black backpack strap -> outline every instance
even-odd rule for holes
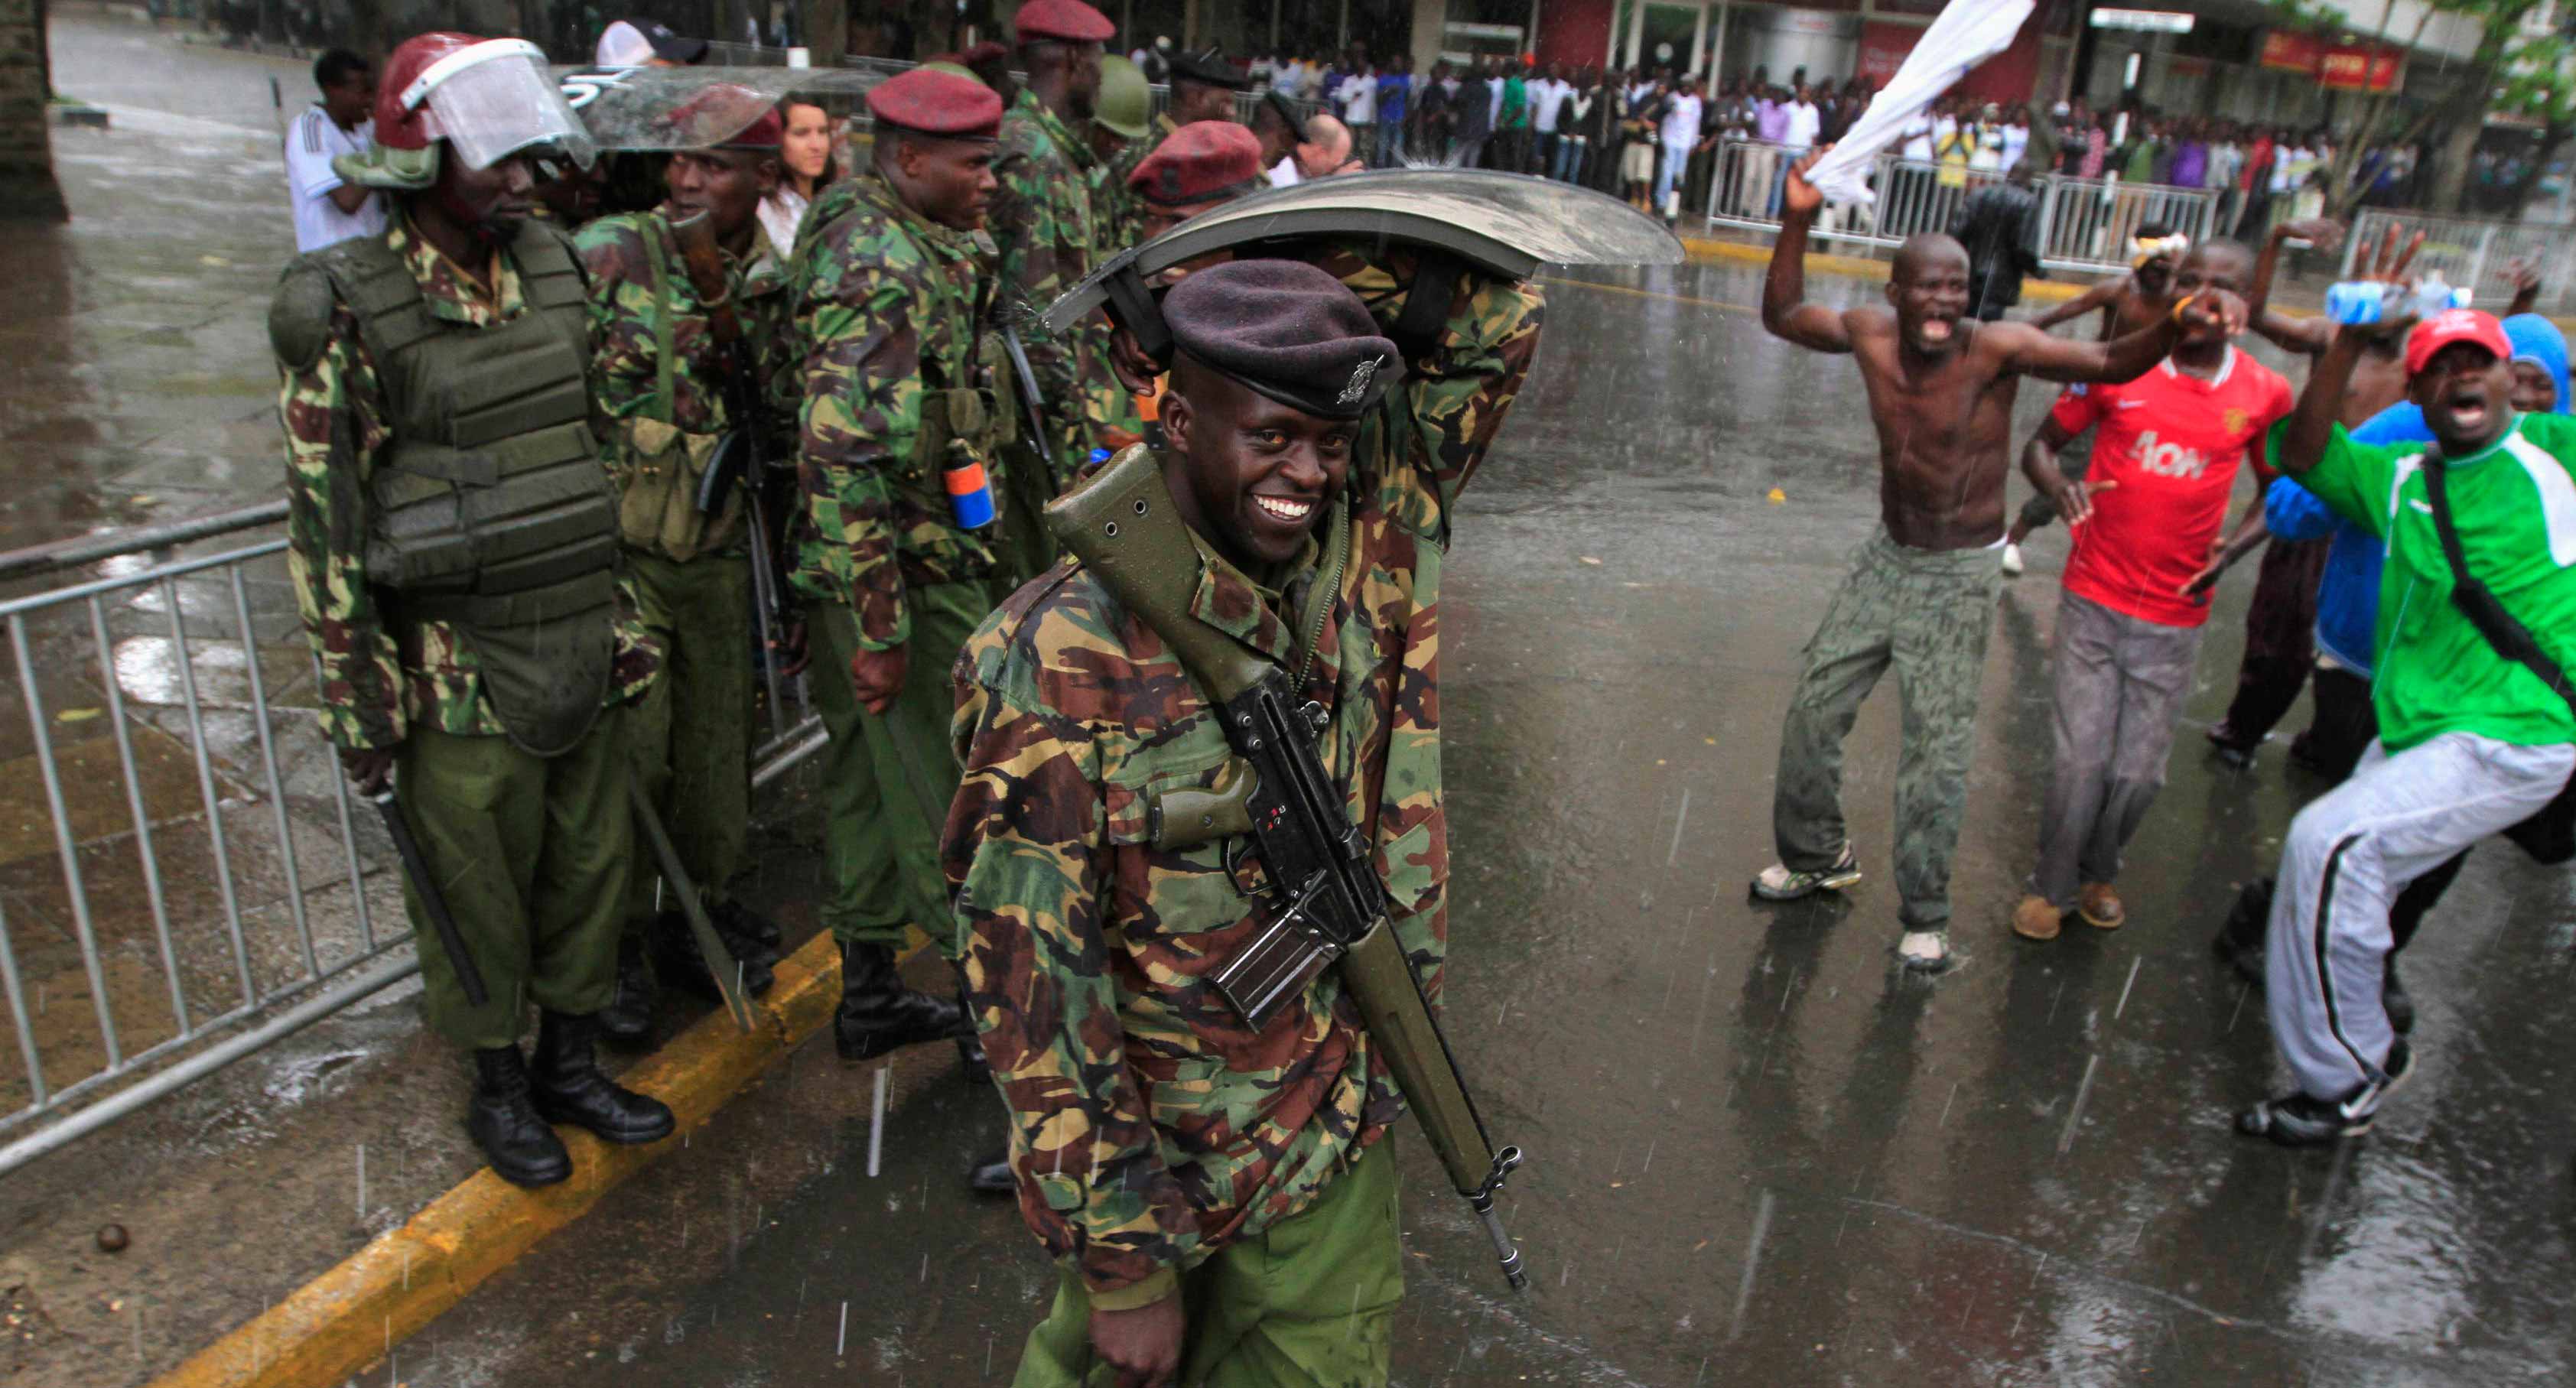
[[[2428,453],[2423,463],[2428,501],[2443,553],[2453,580],[2452,600],[2499,654],[2533,672],[2576,713],[2576,688],[2571,686],[2563,669],[2546,653],[2526,628],[2506,610],[2494,594],[2468,571],[2464,552],[2447,499],[2445,462]]]

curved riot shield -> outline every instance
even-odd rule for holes
[[[853,106],[868,89],[889,79],[889,74],[862,69],[762,67],[614,68],[559,66],[552,71],[569,104],[580,114],[601,150],[666,152],[717,145],[741,133],[790,93],[805,99],[839,99]]]
[[[1515,280],[1528,278],[1542,264],[1676,264],[1685,257],[1681,243],[1658,222],[1615,198],[1569,185],[1502,172],[1441,169],[1403,169],[1343,175],[1260,192],[1192,218],[1162,236],[1110,259],[1046,310],[1043,320],[1050,331],[1061,332],[1113,297],[1113,281],[1147,279],[1174,265],[1217,251],[1318,236],[1369,236],[1445,251],[1484,273]]]

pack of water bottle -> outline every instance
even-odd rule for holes
[[[2416,284],[2410,293],[2405,286],[2375,281],[2338,282],[2329,288],[2326,300],[2327,315],[2337,324],[2371,324],[2409,312],[2421,320],[2450,309],[2469,307],[2473,298],[2467,287],[2452,288],[2437,271]]]

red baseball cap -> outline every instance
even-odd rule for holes
[[[2422,373],[2437,354],[2454,343],[2468,342],[2485,348],[2500,360],[2510,360],[2513,346],[2498,319],[2487,313],[2471,309],[2456,308],[2444,311],[2418,324],[2409,332],[2405,354],[2405,366],[2409,377]]]

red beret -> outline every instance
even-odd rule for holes
[[[1177,129],[1129,174],[1128,184],[1144,201],[1166,209],[1226,200],[1265,187],[1258,139],[1245,127],[1228,119],[1194,122]]]
[[[1006,58],[1010,52],[1002,43],[987,39],[966,49],[957,57],[960,64],[971,68],[978,64]]]
[[[783,145],[784,121],[779,108],[773,107],[761,115],[753,124],[732,138],[721,143],[720,148],[778,151]]]
[[[1053,41],[1084,43],[1104,43],[1116,35],[1116,27],[1101,11],[1080,0],[1029,0],[1018,11],[1014,24],[1020,42]]]
[[[745,84],[715,82],[658,118],[657,132],[671,149],[751,149],[775,152],[782,145],[784,125],[775,100]]]
[[[914,68],[868,90],[865,102],[876,121],[924,134],[970,140],[997,139],[1003,108],[999,96],[978,80],[933,68]]]

